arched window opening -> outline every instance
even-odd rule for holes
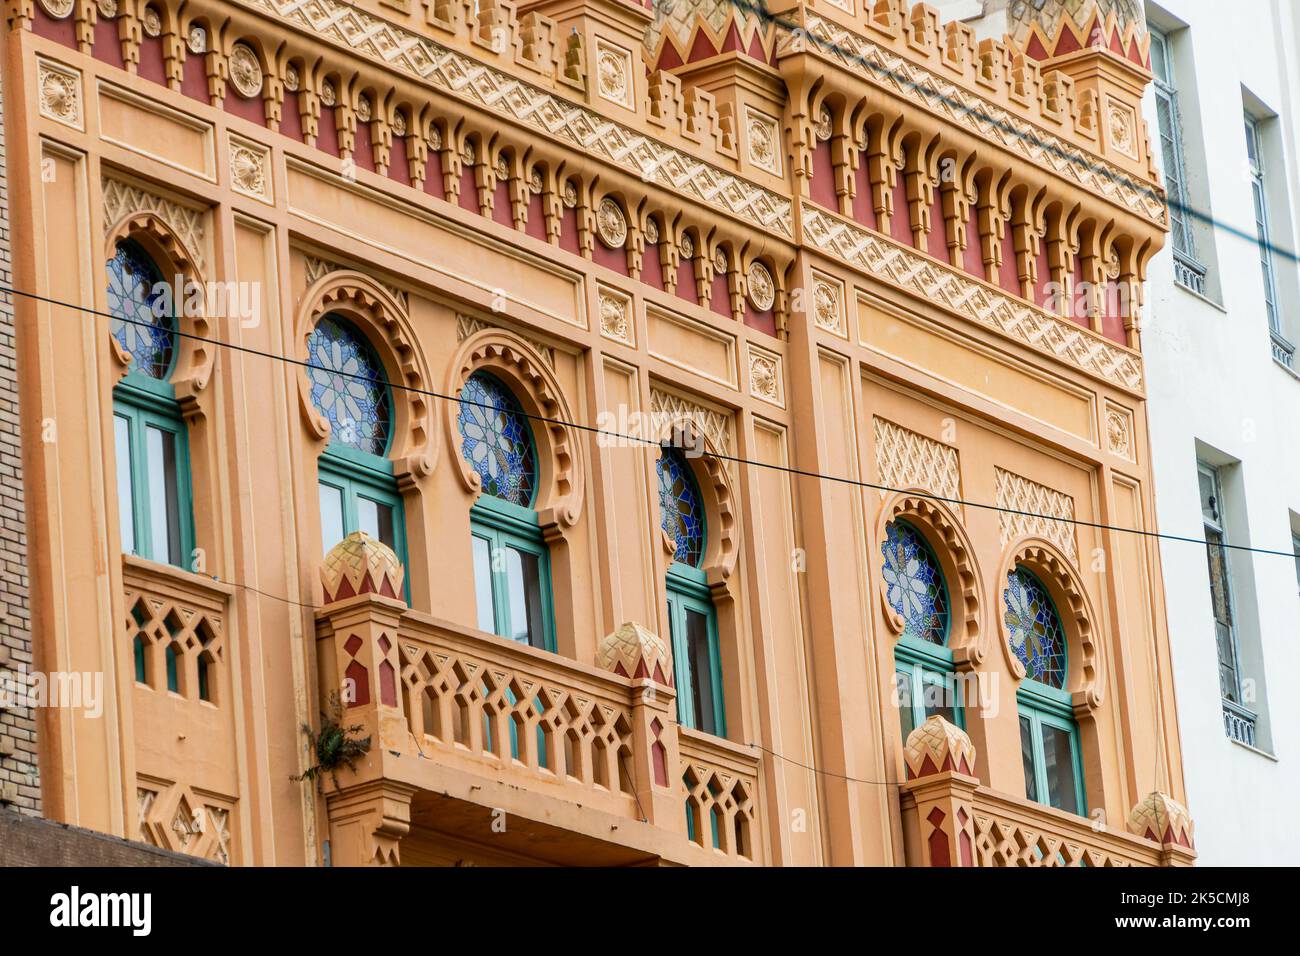
[[[1054,603],[1044,584],[1027,568],[1017,567],[1009,573],[1004,593],[1005,621],[1011,649],[1027,673],[1017,692],[1017,699],[1026,793],[1030,800],[1084,816],[1087,812],[1078,729],[1068,689],[1068,652],[1066,635]]]
[[[312,403],[330,424],[329,443],[318,461],[319,493],[323,549],[325,554],[350,533],[361,531],[391,547],[405,566],[407,559],[403,502],[397,488],[392,461],[387,457],[392,435],[393,403],[382,361],[362,333],[342,316],[329,313],[321,318],[308,336],[308,378]]]
[[[896,694],[903,740],[929,717],[939,715],[956,726],[964,728],[965,724],[960,688],[956,680],[952,652],[948,645],[950,629],[950,599],[939,560],[921,532],[905,520],[897,519],[887,524],[881,548],[883,557],[882,573],[888,603],[902,620],[902,631],[895,647],[895,672]]]
[[[170,380],[177,358],[177,322],[171,308],[172,297],[155,262],[137,242],[125,238],[118,242],[107,266],[110,331],[130,360],[128,371],[113,391],[113,418],[120,528],[123,552],[182,567],[188,566],[193,547],[193,515],[187,431]]]
[[[668,569],[666,584],[669,626],[674,665],[679,721],[689,727],[719,736],[726,736],[725,716],[717,619],[705,573],[701,567],[707,541],[704,503],[691,468],[680,450],[665,447],[656,463],[662,529],[674,545],[674,558]]]
[[[461,455],[480,478],[482,493],[471,509],[471,540],[479,628],[531,646],[554,651],[555,642],[549,553],[533,505],[538,482],[536,451],[531,427],[519,404],[504,384],[489,374],[478,371],[468,378],[461,390],[457,423],[461,441]]]

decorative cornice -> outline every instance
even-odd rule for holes
[[[962,127],[1068,179],[1082,187],[1139,214],[1163,228],[1167,226],[1167,206],[1163,192],[1155,182],[1138,181],[1128,172],[1017,116],[992,101],[905,59],[836,23],[805,12],[802,31],[779,30],[778,53],[814,51],[867,80],[886,87],[957,126]]]
[[[793,200],[717,167],[532,84],[340,0],[238,0],[243,5],[339,45],[357,55],[400,72],[497,115],[557,139],[564,144],[620,166],[641,179],[680,193],[788,240],[793,238]]]
[[[883,278],[907,291],[1126,390],[1141,394],[1144,384],[1140,356],[1062,318],[1053,315],[967,275],[830,214],[806,201],[802,206],[804,240],[807,245],[849,263],[869,275]]]

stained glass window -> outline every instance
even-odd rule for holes
[[[117,244],[114,257],[107,263],[108,281],[108,307],[111,315],[110,328],[113,335],[132,359],[132,370],[164,381],[171,370],[175,347],[175,319],[160,286],[163,280],[158,267],[141,247],[133,240],[121,240]]]
[[[334,316],[325,315],[308,336],[308,378],[311,384],[311,400],[331,424],[331,441],[374,455],[383,456],[387,452],[391,423],[390,398],[383,366],[375,352],[355,328]]]
[[[904,621],[903,635],[943,646],[946,642],[949,620],[948,596],[938,560],[920,533],[905,522],[895,521],[886,526],[886,539],[881,546],[884,559],[883,577],[886,581],[888,602]]]
[[[705,537],[704,508],[697,485],[681,452],[675,449],[664,448],[657,462],[657,467],[662,528],[675,544],[674,560],[696,568],[702,559]]]
[[[462,439],[462,455],[480,476],[485,494],[525,507],[531,506],[536,483],[536,458],[528,422],[516,400],[500,382],[485,373],[474,373],[461,389],[458,424]]]
[[[1064,688],[1066,672],[1066,639],[1055,607],[1045,588],[1037,578],[1021,567],[1008,574],[1007,587],[1004,593],[1005,617],[1011,648],[1025,667],[1027,678],[1057,689]]]

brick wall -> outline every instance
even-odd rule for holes
[[[19,404],[12,296],[0,292],[0,673],[29,670],[32,663],[24,500],[22,481]],[[34,815],[40,814],[40,795],[37,765],[35,716],[28,707],[5,706],[8,702],[0,695],[0,806]],[[13,285],[6,171],[3,80],[0,76],[0,286]]]
[[[101,833],[42,819],[36,819],[0,809],[0,867],[35,866],[119,867],[123,866],[172,867],[219,866],[214,863]]]

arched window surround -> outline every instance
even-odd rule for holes
[[[655,492],[651,495],[653,532],[660,542],[658,578],[664,590],[659,606],[664,609],[660,632],[672,649],[674,674],[682,673],[676,661],[683,641],[673,639],[672,607],[676,607],[680,622],[680,601],[675,605],[669,598],[675,592],[694,602],[701,611],[712,613],[710,641],[716,649],[716,664],[710,676],[720,698],[714,732],[721,737],[734,737],[745,724],[743,708],[744,696],[740,683],[741,622],[740,583],[734,573],[738,557],[737,526],[732,478],[714,443],[692,419],[686,417],[660,424],[659,441],[684,449],[703,449],[704,455],[683,454],[684,462],[690,468],[704,506],[705,542],[698,566],[692,568],[675,561],[676,542],[663,530],[658,502],[656,464],[661,452],[659,448],[646,447],[648,474]],[[676,689],[679,699],[690,690],[679,685]]]
[[[1016,685],[1017,718],[1021,723],[1022,747],[1026,734],[1035,741],[1033,755],[1036,766],[1043,760],[1037,741],[1046,732],[1054,728],[1070,736],[1076,786],[1076,813],[1086,814],[1088,807],[1105,803],[1097,714],[1103,703],[1100,654],[1092,607],[1075,566],[1055,545],[1041,538],[1024,538],[1012,543],[1003,556],[996,581],[999,612],[1003,609],[1008,576],[1021,568],[1033,576],[1052,602],[1065,637],[1066,686],[1057,689],[1027,678],[1025,667],[1011,648],[1009,631],[1002,613],[998,632],[1007,666]],[[1026,767],[1027,797],[1032,784]],[[1040,767],[1038,786],[1043,784]]]
[[[377,502],[394,507],[397,551],[408,572],[405,579],[408,600],[426,601],[425,537],[421,503],[425,481],[432,472],[438,449],[431,427],[430,399],[425,393],[433,388],[424,357],[406,312],[394,295],[369,276],[350,270],[336,270],[321,277],[306,290],[294,332],[300,359],[309,360],[308,338],[322,318],[330,316],[353,328],[379,360],[389,387],[390,416],[389,439],[385,456],[373,456],[330,441],[330,422],[316,409],[311,396],[312,384],[306,368],[296,369],[300,413],[315,454],[316,472],[304,493],[314,498],[323,483],[340,489],[346,515],[349,502],[373,493]],[[316,529],[303,528],[304,554],[319,553],[323,534],[319,518]]]
[[[969,692],[978,686],[972,671],[985,659],[985,631],[980,583],[982,579],[973,548],[957,510],[919,487],[889,494],[882,503],[870,565],[884,620],[894,636],[892,671],[897,681],[908,678],[908,705],[918,704],[917,694],[934,693],[943,687],[943,702],[950,704],[955,723],[969,732],[978,747],[986,744],[982,722],[972,716],[984,703]],[[939,646],[904,636],[905,622],[890,602],[884,575],[884,558],[880,548],[887,539],[887,529],[895,522],[903,522],[923,538],[938,564],[948,595],[948,625],[945,645]],[[922,707],[898,712],[901,741],[906,739],[907,717],[915,725],[927,698],[919,698]]]
[[[164,378],[156,378],[135,368],[132,358],[110,330],[106,335],[113,363],[113,405],[106,421],[108,441],[113,444],[120,517],[118,528],[121,550],[189,570],[207,570],[205,562],[197,560],[197,541],[214,541],[218,529],[209,509],[194,509],[195,488],[201,501],[213,501],[212,469],[207,465],[211,439],[206,403],[214,355],[213,346],[196,338],[211,335],[210,323],[201,310],[184,309],[173,303],[175,332],[171,365]],[[106,231],[105,262],[113,260],[120,242],[133,242],[159,272],[158,279],[174,290],[179,276],[182,296],[193,285],[204,288],[194,255],[161,217],[151,212],[129,213]],[[176,537],[161,555],[147,528],[158,516],[144,516],[143,502],[159,500],[155,489],[147,488],[151,434],[171,435],[174,484],[173,504],[177,515]],[[103,311],[107,311],[107,280],[99,293],[105,296]],[[132,523],[129,536],[124,522]]]
[[[533,441],[536,475],[531,507],[526,509],[484,495],[479,474],[460,455],[459,402],[444,402],[443,417],[452,469],[465,496],[467,513],[499,525],[502,532],[511,533],[510,521],[524,520],[536,530],[518,528],[544,543],[550,588],[548,631],[555,636],[547,648],[575,660],[579,655],[577,618],[584,613],[576,597],[579,581],[589,581],[592,571],[575,569],[575,553],[585,553],[576,536],[585,501],[584,437],[569,422],[578,421],[554,372],[531,344],[505,328],[487,327],[467,337],[453,356],[444,392],[458,396],[467,380],[477,372],[489,376],[507,390],[528,421]]]

